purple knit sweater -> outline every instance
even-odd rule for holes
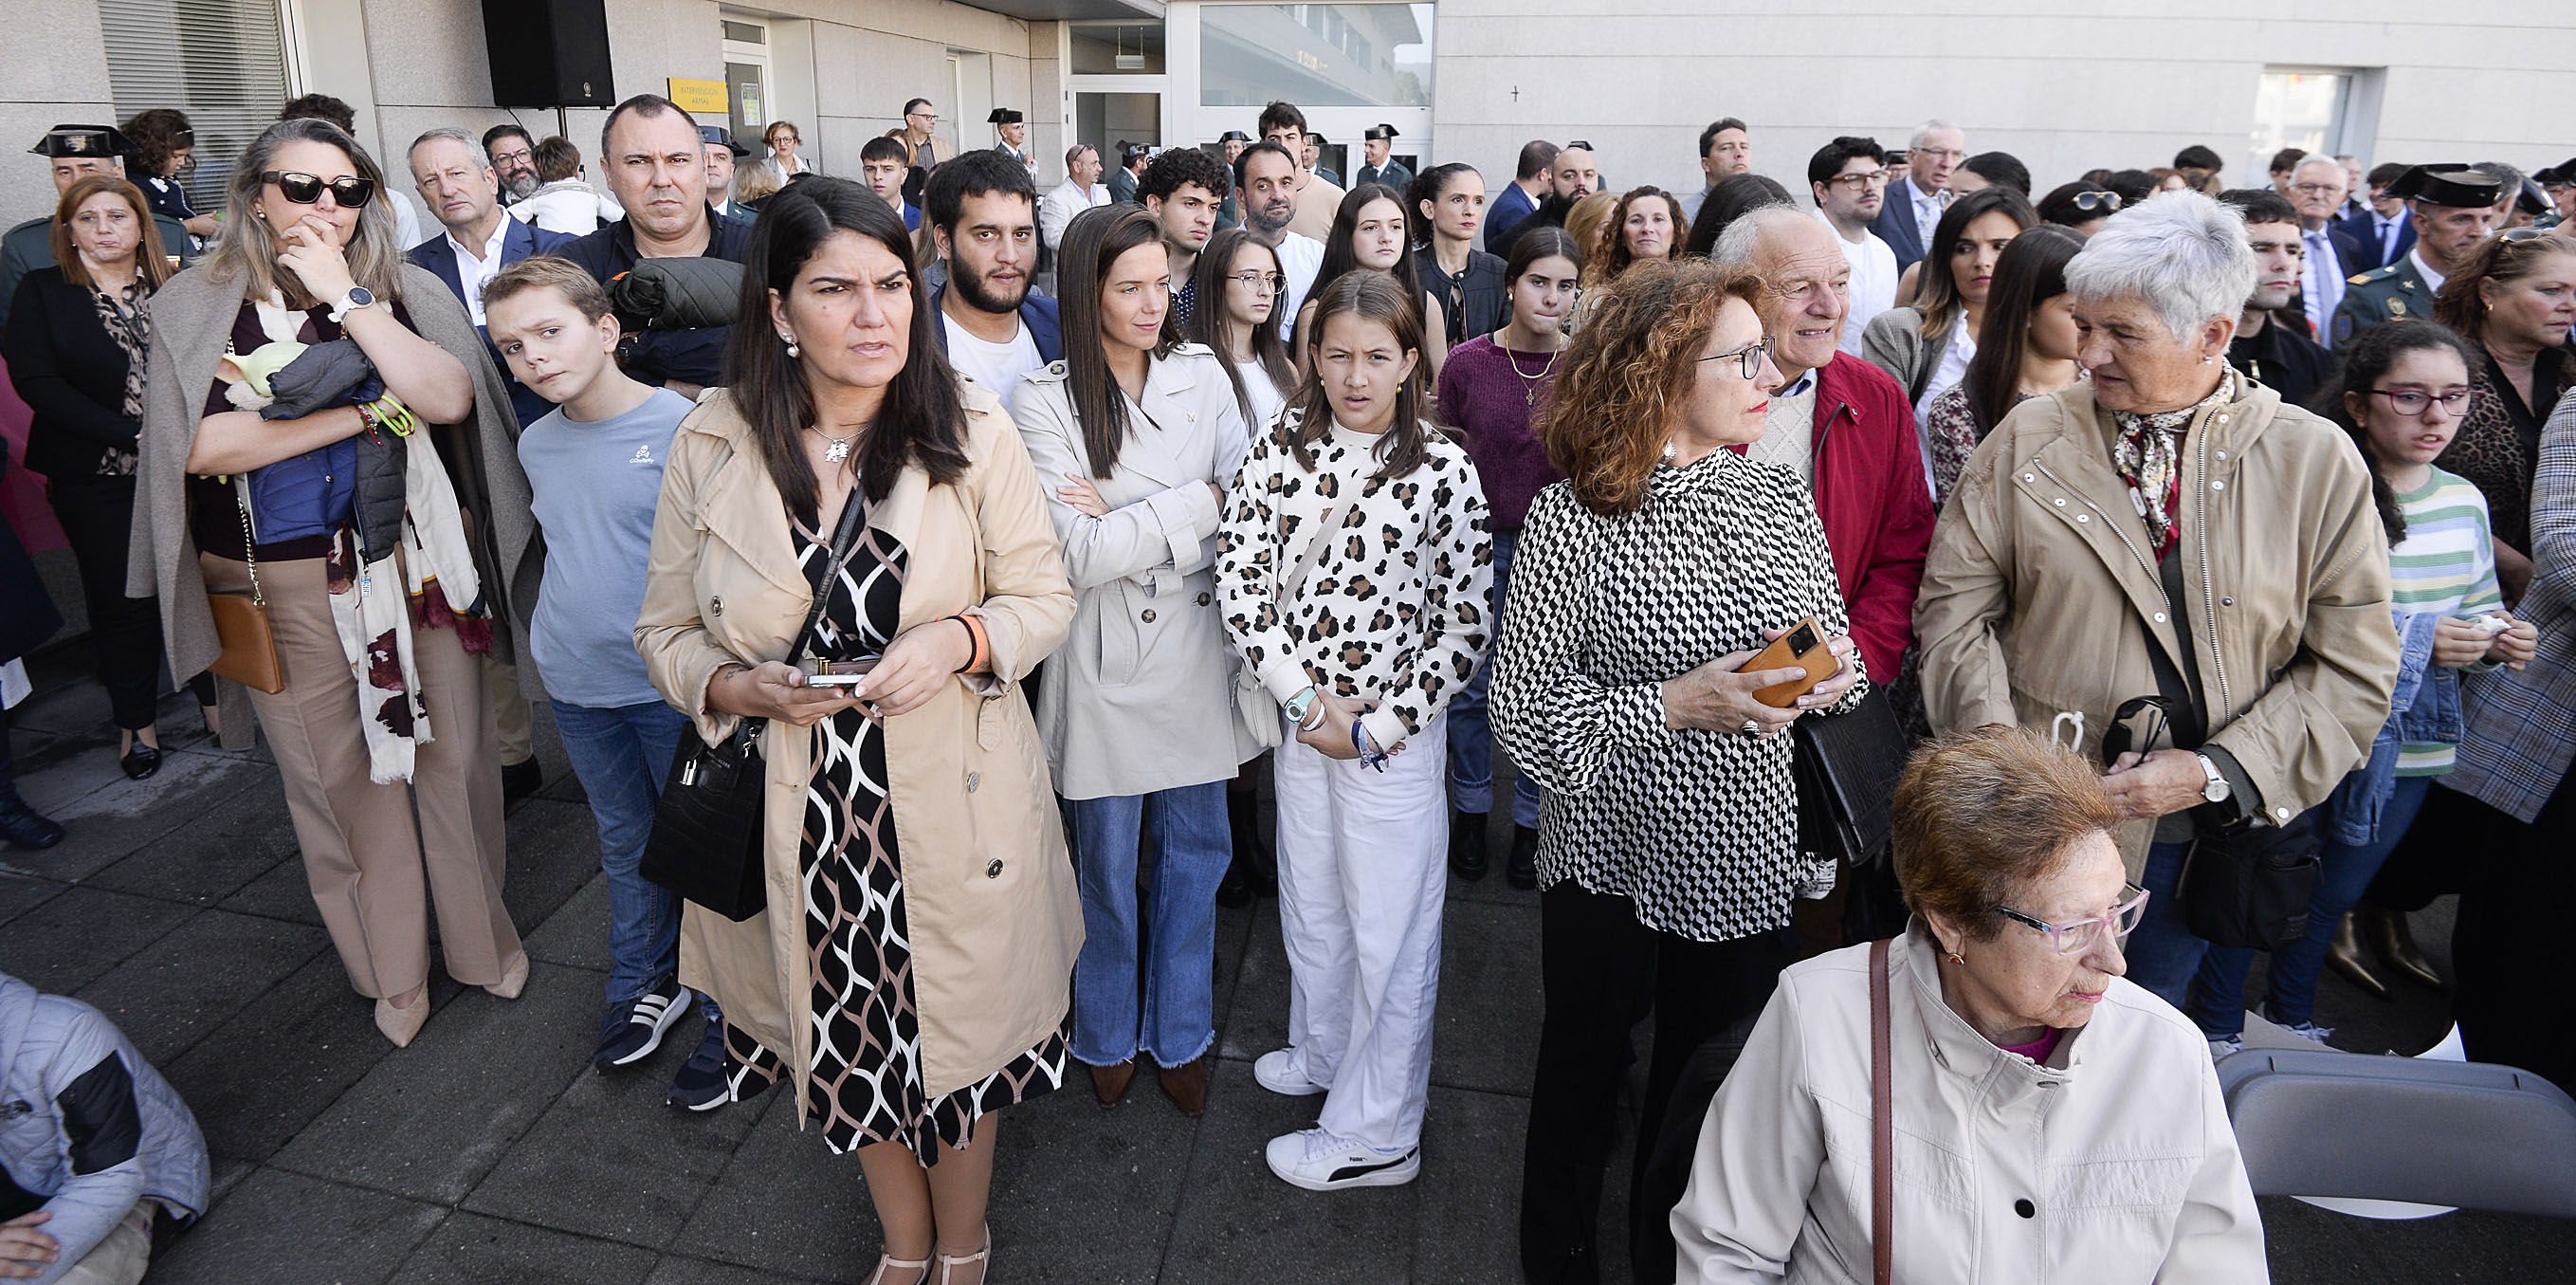
[[[1552,369],[1553,353],[1508,353],[1487,336],[1478,336],[1449,351],[1436,389],[1441,419],[1461,430],[1463,443],[1476,469],[1489,506],[1489,525],[1491,530],[1518,530],[1537,491],[1563,476],[1554,470],[1532,429],[1536,411],[1527,394],[1535,389],[1541,407],[1546,399],[1548,379],[1528,380],[1522,376]]]

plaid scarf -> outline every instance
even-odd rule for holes
[[[2234,400],[2237,376],[2228,369],[2213,392],[2195,404],[2175,411],[2144,415],[2128,412],[2111,412],[2118,435],[2113,449],[2115,467],[2130,489],[2133,506],[2156,539],[2159,561],[2178,543],[2179,443],[2194,418],[2204,410]]]

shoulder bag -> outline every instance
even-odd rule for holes
[[[1265,748],[1276,748],[1285,738],[1280,706],[1273,701],[1249,665],[1238,663],[1235,695],[1240,718],[1257,741]],[[1337,504],[1328,508],[1319,518],[1317,528],[1295,563],[1278,582],[1276,601],[1282,617],[1310,574],[1335,531],[1346,506]]]
[[[1872,1132],[1871,1143],[1872,1274],[1874,1285],[1892,1285],[1893,1135],[1891,1027],[1889,988],[1890,941],[1882,939],[1871,942],[1869,950],[1870,978]]]
[[[249,592],[208,590],[207,601],[219,643],[219,654],[208,666],[209,672],[271,696],[284,690],[284,678],[266,602],[257,576],[255,543],[246,478],[235,475],[235,493],[244,539],[244,556],[250,583]]]
[[[739,923],[765,910],[765,842],[766,770],[758,742],[766,720],[743,718],[725,741],[710,746],[693,728],[681,738],[657,806],[640,869],[642,876],[689,901]],[[844,505],[832,539],[830,568],[821,580],[804,623],[785,658],[792,666],[810,644],[831,589],[854,551],[867,507],[863,491],[854,488]]]

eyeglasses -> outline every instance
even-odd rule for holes
[[[908,117],[917,117],[935,123],[940,117],[934,112],[916,112],[914,113],[908,113]]]
[[[1916,147],[1909,149],[1912,154],[1934,159],[1946,159],[1956,162],[1966,155],[1962,149],[1944,149]]]
[[[1887,172],[1882,169],[1873,171],[1848,173],[1832,176],[1827,182],[1840,185],[1852,192],[1861,192],[1872,186],[1885,184],[1888,180]]]
[[[1257,292],[1283,293],[1288,278],[1282,273],[1263,274],[1259,273],[1234,274],[1227,279]]]
[[[2500,240],[2515,243],[2531,241],[2552,236],[2564,236],[2558,228],[2544,228],[2527,226],[2505,230],[2497,234]]]
[[[2448,416],[2455,418],[2463,414],[2473,394],[2471,390],[2464,388],[2453,388],[2437,396],[2418,389],[2374,389],[2368,390],[2372,395],[2385,398],[2393,410],[2402,415],[2413,416],[2422,414],[2431,404],[2438,402]]]
[[[1701,362],[1737,359],[1742,378],[1748,381],[1758,379],[1769,353],[1770,347],[1768,341],[1764,340],[1735,351],[1698,358]]]
[[[312,174],[271,170],[261,173],[261,182],[275,184],[284,198],[293,204],[315,205],[325,188],[330,191],[338,205],[345,208],[363,208],[377,191],[375,181],[361,177],[351,176],[326,181]]]
[[[2135,883],[2124,884],[2123,892],[2128,895],[2109,914],[2054,925],[2008,907],[1997,906],[1997,913],[2048,936],[2054,952],[2062,956],[2074,956],[2082,954],[2097,944],[2106,930],[2117,939],[2123,939],[2135,930],[2142,918],[2150,894]]]
[[[2312,196],[2341,195],[2345,189],[2340,184],[2322,183],[2301,183],[2293,185],[2292,190],[2298,194]]]
[[[2107,213],[2119,211],[2123,204],[2123,199],[2118,193],[2102,190],[2088,190],[2076,194],[2070,202],[2076,209],[2089,212],[2096,211]]]

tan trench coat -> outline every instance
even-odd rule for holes
[[[2113,713],[2124,700],[2157,692],[2147,637],[2197,665],[2217,743],[2234,756],[2259,793],[2267,822],[2284,823],[2321,801],[2364,759],[2388,712],[2398,659],[2385,532],[2372,504],[2367,466],[2340,429],[2246,380],[2235,400],[2201,412],[2182,440],[2178,548],[2193,646],[2181,650],[2146,528],[2112,462],[2113,423],[2086,383],[2020,404],[1975,452],[1938,521],[1916,607],[1922,691],[1936,731],[2011,722],[2044,733],[2064,711],[2084,714],[2087,758],[2096,758]],[[2121,848],[2135,877],[2154,829],[2143,820],[2123,827]]]
[[[954,485],[933,486],[925,471],[908,466],[869,520],[910,552],[899,621],[903,629],[968,610],[982,617],[991,640],[992,674],[960,678],[925,705],[884,725],[890,796],[903,865],[925,1088],[933,1098],[986,1078],[1060,1028],[1068,1009],[1069,977],[1084,929],[1044,754],[1017,682],[1061,642],[1075,603],[1033,471],[1015,429],[990,392],[966,389],[968,474]],[[712,742],[730,734],[737,719],[705,707],[705,686],[721,664],[783,659],[812,601],[790,540],[782,498],[749,442],[749,427],[720,391],[684,420],[670,448],[636,643],[655,685]],[[812,984],[798,852],[812,732],[772,722],[761,739],[766,763],[767,911],[737,924],[691,904],[683,911],[680,979],[716,997],[730,1022],[801,1068],[810,1064]]]

